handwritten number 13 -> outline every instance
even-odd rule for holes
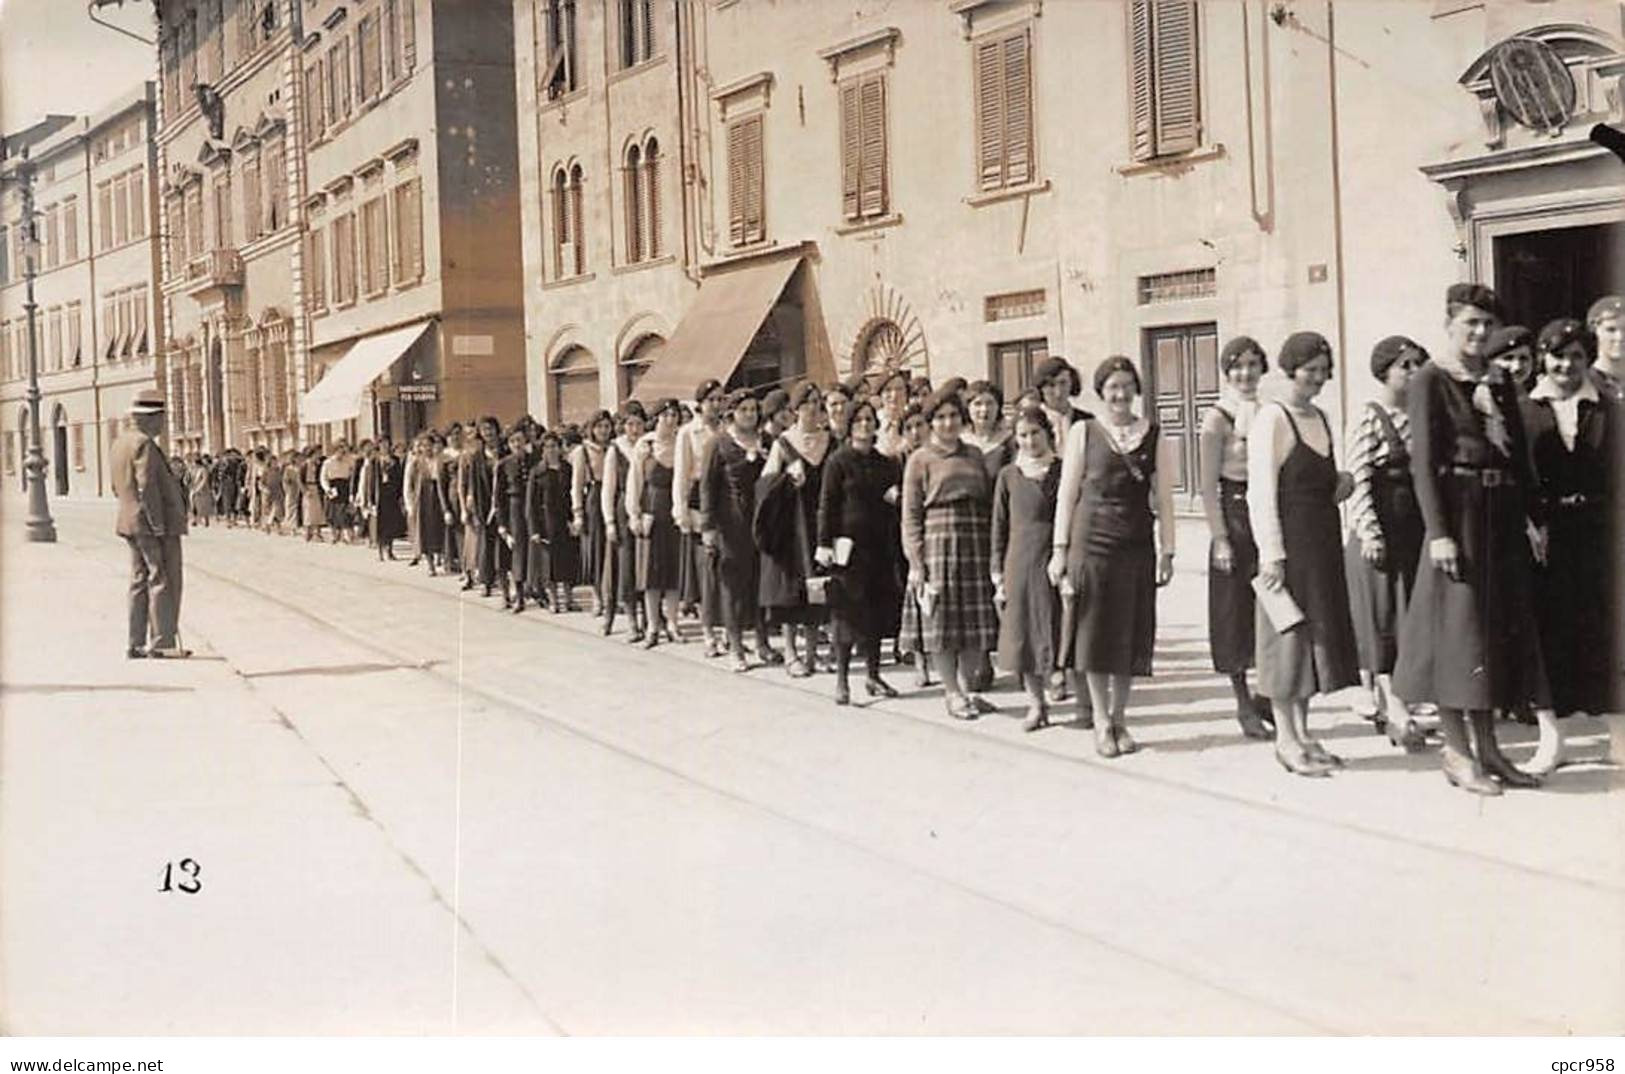
[[[198,879],[202,868],[194,859],[184,858],[177,863],[173,862],[167,863],[163,875],[163,884],[158,891],[162,892],[178,891],[187,894],[195,894],[201,891],[201,881]],[[182,875],[176,877],[177,872]]]

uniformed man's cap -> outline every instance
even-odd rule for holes
[[[144,389],[137,392],[129,407],[129,413],[133,415],[154,414],[161,414],[165,412],[165,397],[161,392],[155,389]]]
[[[1460,306],[1470,306],[1500,317],[1500,303],[1493,289],[1481,284],[1469,283],[1458,283],[1450,286],[1446,294],[1446,307],[1448,311]]]

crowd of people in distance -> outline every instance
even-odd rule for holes
[[[527,417],[504,430],[494,417],[422,433],[407,446],[383,440],[270,454],[262,448],[176,461],[194,517],[371,546],[386,560],[404,539],[416,564],[521,611],[575,612],[583,588],[606,637],[624,620],[627,641],[649,648],[693,634],[737,672],[778,665],[795,678],[832,668],[834,703],[850,705],[854,655],[868,697],[897,697],[881,657],[910,666],[916,689],[940,682],[947,715],[968,720],[994,710],[985,696],[1001,669],[1026,693],[1025,729],[1038,732],[1067,698],[1106,759],[1139,749],[1125,716],[1135,681],[1152,675],[1159,589],[1174,577],[1174,457],[1132,360],[1114,355],[1093,370],[1098,415],[1078,408],[1080,373],[1061,356],[1047,359],[1015,400],[987,381],[931,383],[902,369],[828,385],[804,381],[761,392],[702,382],[690,406],[671,398],[596,413],[582,425],[550,430]],[[1621,585],[1625,300],[1605,296],[1587,315],[1531,328],[1503,324],[1491,289],[1458,283],[1445,294],[1445,351],[1435,356],[1404,335],[1382,339],[1369,356],[1377,396],[1360,411],[1339,468],[1331,422],[1314,401],[1334,372],[1332,346],[1317,332],[1294,332],[1273,353],[1242,335],[1220,351],[1221,398],[1201,420],[1199,486],[1208,529],[1207,620],[1213,667],[1231,682],[1240,734],[1268,741],[1287,772],[1321,779],[1345,766],[1309,724],[1311,698],[1356,686],[1356,711],[1407,752],[1440,747],[1445,777],[1475,795],[1537,785],[1564,760],[1561,716],[1625,711]],[[1496,740],[1499,719],[1539,724],[1541,745],[1529,766],[1513,765]]]

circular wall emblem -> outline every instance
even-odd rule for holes
[[[1529,38],[1513,37],[1494,47],[1489,64],[1492,87],[1500,104],[1525,127],[1545,132],[1553,132],[1563,127],[1572,116],[1576,103],[1576,88],[1571,74],[1557,53],[1546,43]]]

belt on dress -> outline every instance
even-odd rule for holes
[[[1517,483],[1515,474],[1508,470],[1497,468],[1486,468],[1452,465],[1446,469],[1453,474],[1473,479],[1482,487],[1489,488],[1505,486],[1515,486]]]
[[[1571,493],[1556,498],[1554,502],[1557,506],[1564,508],[1576,508],[1588,506],[1598,502],[1598,498],[1588,493]]]

